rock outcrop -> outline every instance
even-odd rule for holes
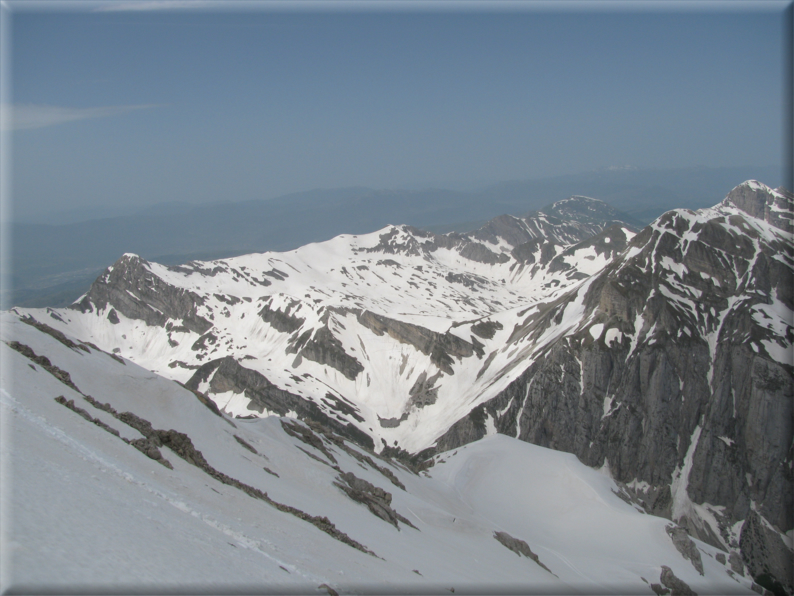
[[[333,483],[354,501],[364,504],[375,516],[389,523],[399,530],[398,521],[415,529],[417,528],[406,518],[400,514],[391,507],[392,495],[383,489],[374,485],[350,472],[342,472]]]
[[[662,565],[662,571],[660,576],[660,580],[663,585],[670,589],[670,596],[697,596],[697,593],[692,590],[685,582],[676,576],[668,566]]]
[[[84,312],[103,311],[111,304],[112,310],[107,314],[118,322],[116,310],[128,318],[141,320],[152,326],[164,326],[170,319],[181,320],[184,328],[202,335],[212,327],[211,321],[198,314],[198,310],[204,303],[204,299],[193,292],[172,286],[150,270],[147,261],[134,254],[126,254],[93,283],[87,294],[69,308]]]
[[[541,562],[537,554],[535,554],[524,540],[518,539],[513,537],[506,532],[502,531],[494,531],[494,538],[503,545],[520,556],[528,557],[545,570],[554,575],[548,567]]]
[[[327,414],[314,402],[280,388],[272,383],[261,373],[244,367],[230,355],[207,363],[200,367],[185,385],[187,389],[197,391],[203,382],[209,382],[209,390],[213,393],[224,393],[229,391],[243,394],[250,399],[248,410],[261,413],[266,411],[284,417],[290,412],[295,412],[300,418],[319,422],[341,435],[370,448],[374,448],[374,443],[369,435],[364,433],[351,423],[345,424]]]

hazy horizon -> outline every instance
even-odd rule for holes
[[[393,188],[376,188],[359,185],[331,188],[310,188],[275,196],[237,200],[231,198],[198,202],[177,199],[151,203],[78,205],[22,215],[13,212],[14,218],[3,222],[10,224],[36,224],[65,225],[82,222],[141,214],[151,216],[160,212],[164,213],[218,205],[286,199],[312,193],[330,192],[348,189],[367,189],[375,191],[390,191],[399,192],[408,191],[441,190],[465,194],[474,194],[485,193],[499,185],[572,178],[624,169],[636,172],[681,171],[677,169],[635,168],[629,165],[608,167],[580,172],[562,174],[558,176],[503,180],[481,181],[468,183],[451,181],[426,184],[408,184]],[[786,173],[782,167],[768,166],[741,166],[734,168],[756,171],[755,179],[773,187],[785,185]],[[701,165],[683,169],[716,171],[729,168],[706,168]],[[549,203],[564,197],[549,197]],[[720,196],[713,196],[714,202],[718,202]],[[685,202],[680,207],[690,207]],[[737,184],[744,181],[736,178]]]
[[[18,221],[98,206],[115,213],[170,202],[201,204],[271,198],[312,189],[357,186],[376,188],[471,187],[500,181],[544,178],[630,164],[642,168],[722,167],[749,164],[784,167],[786,149],[784,56],[790,43],[784,31],[785,2],[552,5],[540,3],[456,5],[418,3],[410,10],[392,5],[262,5],[166,10],[173,3],[34,5],[10,2],[12,117],[11,207],[5,214]]]

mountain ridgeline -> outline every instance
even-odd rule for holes
[[[129,359],[210,398],[220,411],[237,417],[290,416],[319,423],[364,446],[417,462],[496,433],[576,455],[584,464],[606,471],[622,486],[621,497],[650,513],[674,520],[693,536],[743,560],[752,576],[767,587],[793,593],[791,540],[794,527],[794,444],[792,440],[794,267],[792,194],[748,180],[711,209],[669,211],[645,227],[601,201],[574,196],[524,217],[500,216],[472,233],[436,234],[407,226],[389,226],[374,234],[342,236],[285,253],[265,253],[168,267],[128,253],[106,270],[71,308],[13,310]]]

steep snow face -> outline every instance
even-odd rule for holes
[[[618,497],[619,485],[569,456],[499,435],[435,456],[433,466],[418,474],[399,461],[365,450],[318,424],[307,425],[287,418],[230,419],[202,403],[205,398],[133,363],[6,313],[1,318],[0,404],[3,423],[3,591],[123,590],[248,591],[283,593],[517,593],[653,593],[650,584],[673,586],[668,571],[697,593],[751,594],[751,579],[734,574],[716,548],[694,539],[686,559],[669,534],[670,521],[647,515]],[[702,561],[702,575],[691,560],[692,552]]]
[[[553,299],[603,268],[634,237],[627,225],[613,225],[593,238],[610,220],[580,222],[540,213],[522,219],[504,215],[473,234],[440,236],[404,226],[391,226],[366,236],[345,235],[285,253],[265,253],[170,268],[127,254],[105,272],[74,307],[46,312],[18,309],[109,351],[114,351],[155,372],[206,392],[226,411],[238,416],[301,413],[299,405],[369,435],[377,446],[397,444],[413,452],[425,448],[468,411],[503,388],[533,354],[526,341],[505,345],[517,320],[538,304]],[[597,200],[569,199],[565,207],[570,212],[582,201],[588,209]],[[276,405],[289,393],[292,406]]]

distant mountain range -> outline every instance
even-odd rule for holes
[[[794,195],[751,180],[734,187],[724,200],[707,209],[673,209],[643,227],[635,218],[597,199],[573,195],[523,217],[500,215],[472,232],[440,234],[401,224],[366,234],[347,234],[285,252],[271,252],[169,266],[127,253],[105,270],[77,302],[66,309],[13,309],[12,314],[33,324],[48,326],[182,384],[226,414],[240,419],[276,416],[301,419],[373,451],[418,465],[496,433],[571,454],[614,479],[621,498],[643,512],[673,520],[682,541],[688,534],[721,552],[722,561],[734,561],[727,575],[747,571],[759,584],[793,593],[791,540],[794,529],[794,351],[794,234]],[[691,559],[699,549],[693,544],[684,556]]]
[[[15,305],[40,306],[65,306],[82,294],[103,268],[127,251],[167,264],[180,264],[192,259],[213,259],[270,250],[290,250],[308,243],[327,240],[341,233],[359,234],[372,232],[390,224],[408,224],[439,232],[470,231],[500,214],[523,215],[571,195],[584,195],[606,201],[637,223],[647,223],[663,212],[673,208],[699,208],[709,205],[715,196],[722,196],[740,181],[751,178],[770,180],[777,186],[777,168],[696,168],[669,170],[611,169],[551,178],[500,183],[474,193],[439,189],[415,190],[379,190],[359,187],[301,192],[273,199],[192,206],[184,203],[169,203],[119,217],[90,216],[84,213],[63,213],[64,224],[17,223],[10,226],[12,250],[0,265],[12,275],[0,301],[3,309]],[[73,221],[78,216],[88,220]]]

